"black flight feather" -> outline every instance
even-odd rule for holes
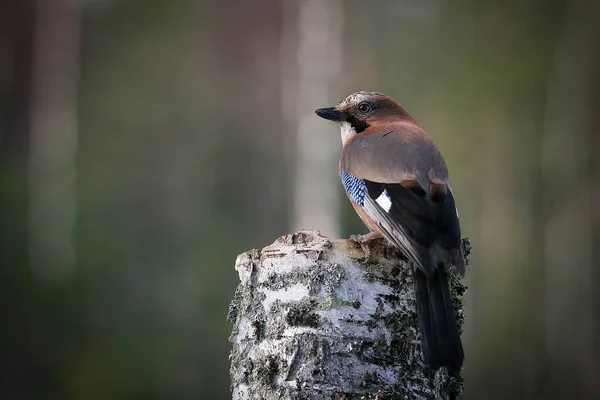
[[[457,325],[446,273],[446,264],[455,265],[460,272],[464,274],[464,262],[460,248],[460,230],[454,201],[451,191],[437,192],[434,198],[428,196],[423,190],[415,189],[398,184],[387,184],[365,181],[367,192],[364,202],[364,207],[368,214],[378,225],[382,233],[391,243],[404,250],[417,267],[412,271],[415,284],[417,310],[422,340],[422,349],[425,361],[430,368],[434,370],[445,365],[451,373],[459,373],[464,357],[463,349]],[[381,196],[387,196],[391,204],[387,211],[376,200]]]

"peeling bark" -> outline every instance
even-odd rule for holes
[[[422,360],[410,265],[402,254],[378,238],[365,243],[369,249],[369,259],[364,263],[365,252],[352,241],[326,238],[317,231],[302,231],[282,237],[260,251],[255,249],[238,256],[236,266],[241,281],[227,317],[234,325],[230,340],[233,344],[230,372],[234,399],[449,399],[462,395],[462,380],[448,376],[444,368],[433,375],[426,368]],[[452,296],[462,326],[462,295],[466,289],[451,273]]]

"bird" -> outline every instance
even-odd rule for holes
[[[449,179],[447,165],[437,145],[409,113],[396,101],[382,93],[360,91],[350,95],[337,106],[315,109],[316,116],[339,123],[342,145],[339,163],[339,171],[344,189],[356,212],[370,231],[368,238],[382,236],[392,245],[403,251],[411,262],[423,358],[427,366],[434,371],[445,366],[450,374],[458,374],[462,368],[464,353],[448,283],[448,269],[453,267],[461,278],[465,273],[465,263],[461,242],[459,216]]]

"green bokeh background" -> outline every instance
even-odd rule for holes
[[[0,257],[3,300],[0,343],[6,370],[1,384],[6,399],[224,399],[229,397],[228,361],[230,325],[224,320],[238,280],[233,263],[239,252],[267,245],[292,229],[294,172],[293,130],[282,116],[282,37],[288,14],[300,3],[284,0],[234,1],[106,0],[56,3],[56,7],[76,7],[80,39],[74,83],[76,117],[74,267],[68,274],[47,278],[31,265],[31,231],[40,228],[30,219],[32,103],[35,34],[52,7],[39,11],[42,0],[4,1],[0,65],[2,69],[0,121]],[[600,8],[595,0],[503,1],[351,1],[342,2],[344,27],[343,66],[332,87],[339,99],[356,90],[380,90],[399,100],[439,144],[449,166],[464,233],[475,247],[467,282],[465,385],[468,399],[599,398],[600,394],[600,306],[598,261],[600,215],[598,211],[600,70],[598,45]],[[338,186],[341,236],[365,231]],[[336,168],[337,153],[331,153],[331,168]],[[51,82],[56,71],[42,71]],[[314,98],[314,108],[327,105]]]

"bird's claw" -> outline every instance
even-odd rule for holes
[[[362,258],[358,258],[359,263],[367,263],[371,258],[371,248],[369,242],[374,239],[378,238],[382,235],[375,231],[369,233],[364,235],[352,235],[349,237],[349,241],[352,242],[360,247],[364,255]]]

